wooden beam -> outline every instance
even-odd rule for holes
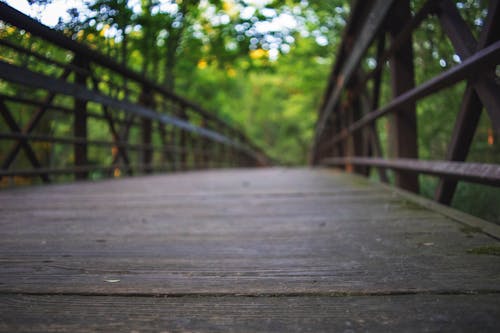
[[[418,158],[417,128],[416,109],[415,102],[408,102],[398,107],[389,119],[389,145],[392,155],[398,158]],[[391,84],[393,99],[413,89],[415,85],[413,58],[413,48],[411,35],[407,40],[402,43],[389,60],[391,77]],[[391,37],[395,39],[406,22],[412,19],[409,0],[405,0],[397,2],[391,11],[391,19],[389,30]],[[419,192],[419,188],[418,175],[399,170],[396,174],[396,185],[406,190],[417,193]]]
[[[457,117],[450,144],[449,144],[446,156],[446,160],[453,161],[465,161],[479,121],[482,107],[482,103],[473,88],[470,84],[466,87],[462,102],[461,108]],[[444,204],[450,204],[457,185],[457,182],[453,180],[440,179],[435,191],[435,200]]]
[[[497,1],[490,1],[488,15],[478,44],[475,39],[465,21],[461,16],[453,2],[448,0],[443,0],[439,17],[444,30],[450,39],[458,55],[463,59],[469,58],[482,49],[490,45],[494,42],[500,40],[500,3]],[[500,88],[493,75],[484,75],[477,78],[472,82],[473,86],[486,109],[491,120],[496,133],[500,134],[500,95],[497,93]],[[495,72],[492,66],[491,73]]]
[[[339,133],[329,140],[328,145],[333,145],[342,140],[352,132],[357,131],[379,118],[396,111],[401,106],[407,103],[411,103],[430,95],[470,77],[473,77],[496,64],[500,55],[500,40],[493,43],[489,46],[476,53],[468,59],[418,86],[402,94],[384,106],[372,112],[350,126],[350,127]]]
[[[188,153],[188,148],[187,146],[189,141],[188,134],[187,132],[182,130],[183,129],[179,129],[178,132],[179,139],[178,140],[179,145],[182,149],[181,153],[180,154],[180,170],[187,170]],[[185,121],[189,120],[188,119],[187,113],[184,108],[181,108],[178,115],[179,118]]]
[[[147,146],[151,145],[152,139],[152,129],[153,131],[152,120],[149,118],[141,118],[141,136],[142,144]],[[150,148],[145,148],[141,153],[141,163],[143,166],[143,173],[152,173],[152,169],[151,166],[153,158],[153,150]],[[146,86],[144,86],[139,99],[139,104],[149,108],[154,109],[154,97],[151,90]]]
[[[461,108],[456,120],[451,139],[445,159],[452,161],[465,161],[469,151],[479,120],[484,101],[490,117],[493,121],[500,115],[500,98],[497,92],[499,88],[491,78],[486,75],[467,85],[462,101]],[[439,15],[443,28],[450,38],[458,54],[463,58],[471,57],[474,52],[483,48],[500,38],[500,27],[499,18],[500,6],[498,1],[491,1],[484,27],[480,37],[480,41],[476,42],[471,32],[467,27],[466,23],[461,17],[454,4],[449,1],[444,1]],[[435,200],[446,205],[451,203],[457,184],[456,180],[440,179],[435,192]]]
[[[16,66],[0,60],[0,77],[8,81],[24,85],[30,87],[45,89],[49,91],[65,95],[72,96],[78,99],[90,101],[116,109],[121,109],[127,112],[138,116],[150,118],[166,124],[171,124],[186,131],[195,133],[209,138],[214,141],[240,149],[245,151],[253,156],[256,154],[252,149],[217,132],[208,129],[204,129],[191,124],[176,117],[168,115],[160,114],[150,108],[124,101],[115,99],[97,92],[90,90],[83,86],[70,83],[41,74],[33,72],[27,69]]]
[[[495,186],[500,186],[500,165],[495,164],[477,163],[452,162],[448,161],[427,161],[415,159],[400,158],[390,159],[377,158],[357,157],[343,157],[341,158],[328,158],[321,161],[321,165],[328,165],[333,166],[351,164],[380,167],[396,170],[400,170],[410,172],[416,174],[420,173],[443,177],[450,179],[460,180]]]
[[[349,90],[350,97],[350,107],[348,111],[348,125],[360,119],[363,115],[363,105],[360,95],[356,96],[354,90]],[[348,144],[349,146],[349,156],[363,156],[364,144],[365,144],[364,135],[364,131],[358,131],[351,136]],[[368,176],[369,169],[364,166],[355,165],[352,169],[356,173]],[[360,80],[361,75],[361,71],[359,68],[356,75],[353,79],[352,85],[356,87],[356,83]]]
[[[373,78],[377,75],[380,75],[384,68],[384,65],[390,58],[399,47],[403,43],[409,38],[410,38],[414,30],[417,29],[424,20],[437,11],[438,5],[441,0],[428,0],[413,17],[410,21],[406,22],[404,26],[400,32],[397,37],[393,37],[390,45],[380,58],[380,61],[377,61],[377,65],[372,71],[367,74],[365,78],[365,82]]]
[[[45,98],[28,122],[22,130],[22,133],[27,134],[31,133],[33,131],[48,109],[50,108],[53,101],[57,94],[50,92]],[[16,141],[9,150],[6,154],[1,168],[5,170],[9,168],[22,148],[22,141]],[[66,80],[71,73],[71,69],[65,69],[59,78],[62,80]]]
[[[325,128],[327,121],[336,105],[339,101],[341,93],[351,78],[355,70],[358,66],[364,54],[379,30],[394,0],[377,0],[373,6],[371,12],[358,35],[356,45],[350,53],[348,58],[339,73],[335,80],[335,84],[332,92],[327,94],[328,98],[324,106],[320,112],[320,117],[316,125],[315,147]],[[359,25],[359,22],[354,23]]]
[[[218,123],[223,127],[241,132],[221,119],[194,103],[178,95],[158,84],[146,78],[141,74],[121,65],[111,58],[104,55],[82,43],[75,41],[61,33],[42,24],[36,20],[11,7],[3,2],[0,2],[0,19],[32,34],[32,35],[40,37],[54,44],[71,51],[92,63],[95,63],[110,69],[128,78],[147,86],[160,93],[165,97],[185,107]]]
[[[7,125],[14,134],[23,134],[20,128],[17,124],[14,118],[10,112],[7,106],[1,98],[0,101],[0,113],[3,117]],[[19,138],[18,141],[23,148],[29,161],[35,169],[41,169],[42,166],[37,157],[34,151],[28,141],[24,138]],[[42,172],[39,174],[43,182],[47,183],[50,182],[50,178],[46,172]],[[2,170],[6,170],[8,168],[2,168]]]
[[[88,165],[88,150],[86,141],[88,138],[87,113],[87,100],[82,98],[75,97],[74,102],[74,109],[73,132],[75,138],[85,140],[81,143],[74,143],[74,165],[77,167]],[[82,87],[86,87],[86,83],[88,76],[79,72],[75,72],[75,84]],[[76,57],[74,62],[76,66],[86,69],[89,69],[89,64],[86,60],[79,57]],[[75,179],[80,180],[84,180],[88,178],[88,171],[77,171],[75,174]]]

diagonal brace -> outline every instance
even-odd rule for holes
[[[17,124],[15,120],[9,110],[3,99],[0,99],[0,114],[2,115],[12,132],[22,134],[20,127]],[[31,146],[28,142],[26,138],[19,138],[19,141],[18,141],[25,151],[28,158],[34,168],[38,169],[42,167],[36,155]],[[40,176],[43,181],[47,183],[51,181],[50,180],[47,173],[41,173]]]

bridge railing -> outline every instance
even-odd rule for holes
[[[269,163],[266,155],[251,143],[243,133],[199,106],[167,90],[162,86],[123,66],[96,50],[45,26],[0,1],[0,114],[3,119],[0,123],[0,178],[7,179],[39,177],[46,183],[58,175],[71,175],[78,179],[100,176],[182,170],[204,168],[263,165]]]
[[[497,75],[500,62],[500,1],[490,1],[478,40],[474,36],[457,8],[455,0],[428,0],[412,14],[411,8],[412,2],[408,0],[390,1],[354,1],[350,19],[347,25],[319,114],[311,164],[341,166],[348,170],[368,176],[372,167],[376,167],[381,181],[388,182],[387,170],[393,170],[396,185],[410,191],[419,192],[419,174],[435,175],[440,179],[434,194],[438,202],[449,204],[453,197],[458,180],[500,186],[500,166],[496,164],[474,163],[465,162],[477,127],[482,108],[486,109],[495,136],[500,135],[500,87]],[[456,118],[446,155],[442,160],[418,160],[418,149],[416,104],[425,98],[460,82],[465,82],[466,86]],[[432,17],[436,18],[461,62],[419,85],[415,85],[413,34]],[[388,69],[390,77],[392,98],[386,105],[380,105],[382,74]],[[377,122],[385,117],[389,129],[384,132],[387,139],[388,152],[383,152],[380,132]],[[372,61],[372,69],[364,70],[362,65],[370,56]]]

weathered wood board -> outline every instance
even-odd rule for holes
[[[123,327],[133,330],[198,331],[272,331],[349,329],[345,322],[364,320],[356,329],[393,327],[420,330],[479,326],[484,330],[500,327],[500,256],[469,253],[481,246],[500,246],[498,240],[442,214],[418,205],[404,196],[360,178],[329,170],[291,169],[266,169],[207,171],[6,190],[0,192],[0,331],[33,330],[87,331],[99,326],[107,330]],[[77,312],[84,314],[86,320],[72,321],[70,317]],[[385,321],[367,314],[373,311],[390,319]],[[116,303],[117,309],[105,310]]]
[[[497,332],[500,313],[498,306],[498,295],[424,295],[324,297],[320,296],[290,297],[195,297],[117,297],[101,296],[95,297],[49,295],[43,296],[16,295],[0,296],[0,309],[3,319],[0,323],[0,330],[7,332],[46,332],[50,331],[85,332],[234,332],[387,332]]]

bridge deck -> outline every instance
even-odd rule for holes
[[[454,213],[455,218],[417,204],[408,197],[360,178],[328,170],[287,169],[209,171],[7,190],[0,193],[0,331],[65,331],[72,332],[98,330],[138,332],[149,331],[273,331],[403,330],[494,331],[500,327],[500,259],[491,253],[500,242],[477,229],[462,223],[482,223]],[[494,233],[499,229],[484,222],[483,227]]]

